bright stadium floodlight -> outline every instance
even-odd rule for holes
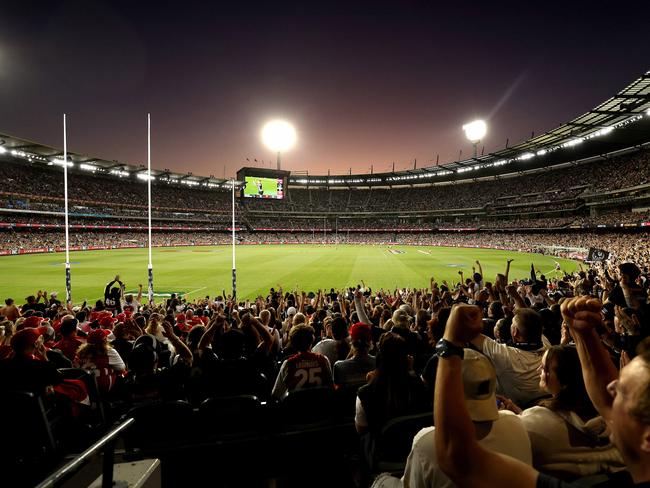
[[[282,120],[272,120],[264,125],[261,133],[263,142],[268,148],[277,153],[277,169],[280,170],[280,156],[281,152],[291,149],[295,144],[297,138],[295,128],[289,123]]]
[[[486,123],[482,120],[478,119],[462,126],[462,128],[465,133],[467,139],[473,144],[474,148],[474,158],[478,157],[477,156],[477,148],[478,144],[482,139],[485,135],[487,131],[487,127]]]

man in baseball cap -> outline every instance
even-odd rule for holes
[[[375,357],[370,355],[369,351],[372,345],[372,334],[370,325],[360,322],[353,324],[349,331],[351,343],[352,358],[340,360],[335,362],[333,370],[333,378],[334,382],[337,387],[358,387],[366,382],[367,373],[375,369],[376,364]]]
[[[496,400],[496,373],[489,359],[485,356],[471,349],[463,349],[464,356],[462,364],[462,380],[465,403],[476,432],[476,439],[484,449],[505,454],[520,460],[528,465],[532,465],[532,456],[529,438],[519,417],[508,410],[498,410]],[[410,486],[451,486],[451,481],[438,466],[436,458],[435,427],[428,427],[423,429],[415,436],[402,481]],[[396,478],[384,478],[379,486],[385,487],[402,485]]]
[[[71,315],[67,315],[62,318],[59,330],[62,337],[54,346],[56,348],[60,350],[69,360],[74,361],[76,354],[76,352],[83,343],[84,342],[77,337],[78,325],[78,320]]]
[[[19,325],[17,325],[16,329],[19,330],[30,328],[35,328],[39,326],[44,319],[44,318],[39,316],[33,315],[32,315],[28,317]]]
[[[47,330],[44,328],[26,328],[15,333],[10,340],[10,345],[13,350],[13,357],[8,360],[0,361],[0,376],[2,380],[3,390],[19,390],[30,391],[37,395],[43,395],[49,387],[59,384],[63,381],[62,375],[51,362],[40,358],[46,358],[41,335]]]
[[[601,339],[599,331],[604,326],[601,312],[603,305],[599,300],[587,297],[578,297],[564,301],[561,305],[562,319],[567,323],[578,352],[586,388],[593,403],[610,428],[610,438],[619,451],[628,468],[611,475],[608,480],[597,485],[604,487],[617,487],[648,486],[650,478],[650,419],[648,415],[650,399],[650,351],[642,349],[638,355],[618,371]],[[435,347],[440,358],[436,381],[437,385],[434,404],[434,416],[437,429],[437,458],[441,467],[457,485],[474,487],[515,486],[523,488],[562,487],[579,487],[581,483],[568,483],[538,471],[510,456],[498,456],[478,444],[462,396],[461,373],[464,360],[462,347],[483,331],[481,311],[477,306],[457,305],[452,311],[442,340]]]

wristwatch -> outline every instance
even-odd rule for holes
[[[462,359],[464,358],[464,348],[456,345],[451,342],[444,339],[440,339],[436,345],[435,351],[437,356],[441,358],[444,358],[456,355]]]

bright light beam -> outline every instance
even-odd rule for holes
[[[479,142],[485,135],[487,131],[487,127],[486,123],[482,120],[476,120],[462,126],[463,131],[464,131],[467,138],[470,142],[475,143]]]
[[[289,150],[295,145],[297,137],[293,125],[283,120],[272,120],[264,125],[261,133],[264,144],[271,150],[275,152],[283,152]]]

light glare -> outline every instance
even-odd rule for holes
[[[476,120],[462,126],[462,130],[463,129],[467,138],[470,142],[475,143],[481,140],[485,135],[487,131],[487,127],[486,123],[482,120]]]
[[[294,145],[296,141],[296,132],[293,126],[288,122],[281,120],[274,120],[265,124],[262,130],[262,139],[265,145],[274,152],[282,152],[291,149]]]

